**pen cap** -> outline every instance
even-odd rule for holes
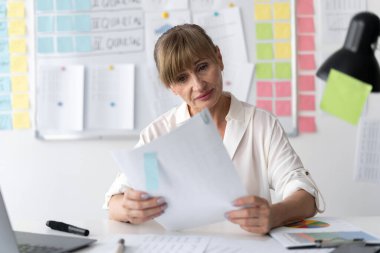
[[[51,228],[54,229],[63,231],[61,230],[67,230],[68,228],[68,224],[62,223],[63,222],[51,221],[50,220],[46,222],[46,225]]]

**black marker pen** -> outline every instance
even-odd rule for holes
[[[68,224],[62,222],[52,221],[48,220],[46,223],[47,226],[54,230],[76,234],[84,236],[88,236],[89,234],[89,230],[81,228]]]

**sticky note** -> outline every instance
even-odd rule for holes
[[[74,1],[75,3],[75,10],[82,10],[80,11],[86,10],[90,10],[91,8],[91,0],[76,0]]]
[[[0,93],[6,92],[10,92],[11,90],[11,81],[9,77],[5,76],[0,76]]]
[[[0,1],[0,18],[6,18],[7,14],[7,8],[5,3],[3,2],[2,4]]]
[[[15,92],[26,92],[29,90],[29,86],[28,77],[25,75],[17,76],[13,75],[11,78],[12,87],[12,91]]]
[[[52,16],[39,16],[37,19],[37,32],[43,33],[44,32],[54,32],[54,17]]]
[[[39,37],[38,40],[38,53],[45,54],[53,53],[54,51],[54,42],[52,37]]]
[[[8,54],[9,50],[9,45],[8,40],[4,39],[1,39],[0,42],[0,54]]]
[[[56,10],[58,11],[62,11],[73,10],[72,0],[56,0]]]
[[[75,37],[75,47],[77,52],[90,52],[92,51],[91,38],[90,36],[79,36]]]
[[[260,108],[269,112],[273,112],[273,110],[272,101],[270,100],[257,100],[256,103],[256,107]]]
[[[27,49],[26,43],[26,39],[22,38],[18,39],[11,39],[10,42],[9,49],[10,53],[26,53]]]
[[[159,166],[156,153],[144,153],[144,170],[145,174],[146,186],[147,191],[154,191],[159,189]]]
[[[12,119],[11,115],[7,114],[0,114],[0,129],[3,130],[11,130],[12,128]]]
[[[274,19],[277,20],[290,20],[290,3],[288,2],[277,2],[273,4],[274,12]]]
[[[75,17],[75,27],[76,31],[81,32],[86,32],[91,31],[92,27],[92,23],[91,18],[89,15],[78,15],[76,16]]]
[[[256,39],[259,40],[269,40],[273,39],[273,31],[272,24],[270,23],[257,23],[256,26]]]
[[[298,106],[299,110],[306,111],[315,111],[315,95],[306,95],[300,94],[299,97]]]
[[[272,79],[273,77],[273,70],[272,63],[258,63],[257,62],[255,71],[256,73],[256,78],[259,79]]]
[[[315,117],[311,116],[299,116],[298,119],[298,128],[301,133],[312,133],[316,132],[316,124]]]
[[[23,72],[27,72],[28,70],[27,57],[24,55],[12,55],[11,58],[11,71],[12,73]]]
[[[296,7],[296,11],[297,15],[313,15],[314,13],[314,5],[313,0],[297,0]]]
[[[273,95],[273,86],[272,82],[258,81],[256,84],[256,93],[257,97],[272,97]]]
[[[37,0],[37,4],[36,7],[37,11],[53,11],[53,0]]]
[[[275,114],[278,116],[291,116],[292,114],[291,101],[289,100],[279,100],[275,101]]]
[[[291,44],[288,42],[279,42],[274,44],[275,50],[275,58],[278,59],[290,59],[291,57]]]
[[[10,111],[12,108],[11,103],[11,99],[9,95],[0,95],[0,111]]]
[[[1,54],[0,57],[0,73],[9,73],[10,71],[10,61],[9,54]]]
[[[8,17],[13,18],[24,18],[25,16],[25,6],[24,2],[9,2],[8,5]]]
[[[65,16],[57,16],[57,31],[60,32],[66,32],[73,31],[75,30],[74,19],[73,21],[73,16],[67,15],[63,15]]]
[[[299,54],[297,58],[298,60],[298,66],[300,70],[315,70],[316,68],[315,59],[314,54]]]
[[[298,35],[297,38],[297,43],[298,51],[314,51],[315,49],[315,42],[314,35]]]
[[[272,18],[272,5],[270,4],[263,4],[259,3],[261,4],[255,4],[254,6],[255,10],[254,11],[255,15],[255,19],[258,20],[271,20]]]
[[[372,86],[357,79],[347,75],[339,71],[332,69],[329,74],[326,86],[324,90],[320,106],[322,110],[342,119],[351,124],[356,125],[359,120],[364,106],[368,96],[372,90]]]
[[[259,43],[257,44],[256,45],[256,51],[257,59],[260,60],[269,60],[273,59],[273,54],[272,43]]]
[[[57,51],[60,53],[67,53],[74,52],[74,41],[73,37],[69,36],[62,36],[57,38]]]
[[[20,109],[28,109],[29,107],[29,95],[27,93],[24,93],[20,94],[13,94],[12,97],[12,108],[17,110]]]
[[[291,91],[292,93],[291,83],[290,81],[280,81],[275,83],[275,91],[276,97],[291,97],[292,95]]]
[[[1,21],[0,19],[0,36],[3,38],[8,36],[8,25],[6,21]]]
[[[310,75],[300,75],[298,78],[298,90],[301,91],[315,91],[315,80],[314,76]]]
[[[30,120],[30,116],[28,112],[17,112],[13,113],[13,128],[16,129],[25,129],[30,128],[31,125]]]
[[[314,23],[314,19],[311,17],[301,17],[297,18],[297,32],[298,34],[309,33],[314,33],[315,31]]]
[[[290,23],[281,23],[277,22],[275,23],[274,24],[274,38],[277,39],[290,39],[291,35],[291,28]]]
[[[22,36],[26,34],[26,25],[25,20],[10,20],[8,24],[8,34],[11,36],[15,36],[19,35]]]
[[[291,79],[292,76],[291,71],[291,63],[285,62],[278,62],[276,63],[275,64],[275,78],[280,79]]]

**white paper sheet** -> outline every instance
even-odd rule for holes
[[[52,129],[57,130],[65,130],[82,131],[83,129],[84,110],[83,106],[84,98],[84,65],[53,66],[43,65],[39,67],[39,72],[37,86],[37,124],[39,129],[46,130]]]
[[[251,82],[254,70],[254,64],[250,63],[239,63],[230,63],[226,64],[223,73],[223,90],[228,91],[235,95],[239,100],[248,102],[248,98],[249,92],[251,86]]]
[[[180,127],[144,146],[131,151],[125,150],[114,151],[113,155],[123,171],[127,175],[129,183],[133,188],[146,191],[150,188],[151,181],[155,174],[144,174],[144,154],[153,153],[157,155],[158,169],[155,189],[147,192],[153,196],[163,196],[168,204],[164,214],[155,219],[167,229],[172,230],[191,228],[224,220],[224,213],[234,209],[232,201],[247,194],[237,174],[208,111],[204,111],[193,117]]]
[[[89,79],[86,85],[86,128],[91,129],[117,129],[121,130],[128,129],[133,129],[134,125],[134,83],[135,79],[134,74],[134,64],[119,64],[121,65],[94,66],[90,66],[88,72],[88,77]]]

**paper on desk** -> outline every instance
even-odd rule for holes
[[[158,217],[156,221],[169,230],[185,229],[208,224],[224,220],[224,213],[233,209],[232,201],[247,194],[238,176],[208,111],[206,110],[194,116],[182,125],[168,134],[163,136],[144,146],[131,151],[125,150],[114,151],[113,155],[127,177],[132,188],[146,191],[153,196],[163,196],[168,204],[164,214]],[[144,170],[151,171],[146,174]],[[144,165],[144,155],[145,157],[145,168]]]

